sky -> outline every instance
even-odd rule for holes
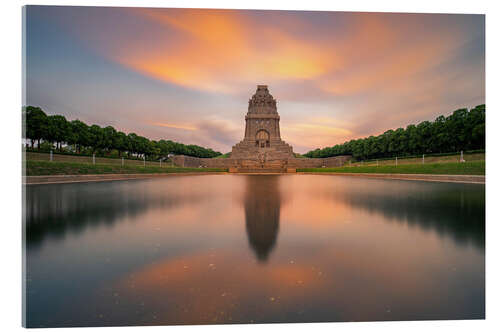
[[[110,125],[126,133],[132,132],[156,140],[163,139],[209,147],[224,153],[244,137],[244,119],[250,98],[259,84],[266,84],[278,103],[282,138],[300,153],[383,132],[449,114],[456,109],[485,103],[485,37],[484,15],[326,12],[90,7],[26,6],[25,15],[25,105],[41,106],[47,114],[62,114],[69,120],[79,119],[89,124]]]

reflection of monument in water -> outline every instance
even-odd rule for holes
[[[250,246],[254,251],[259,261],[266,261],[270,253],[275,246],[279,229],[281,203],[282,199],[279,187],[279,176],[273,176],[246,176],[246,186],[244,198],[244,204],[247,234]]]

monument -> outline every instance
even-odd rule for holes
[[[277,111],[277,101],[270,93],[267,85],[258,85],[256,91],[248,102],[248,109],[245,119],[245,131],[243,140],[233,146],[230,158],[201,158],[179,155],[173,157],[174,165],[182,167],[198,167],[227,168],[229,172],[294,172],[298,168],[339,167],[349,160],[351,156],[338,156],[326,158],[296,158],[292,147],[281,139],[280,128],[280,116]]]
[[[279,126],[280,117],[277,111],[277,102],[270,93],[266,85],[258,85],[257,90],[248,103],[248,112],[245,117],[245,134],[243,140],[234,146],[232,148],[231,158],[240,159],[253,159],[257,158],[261,162],[275,160],[286,160],[294,157],[293,148],[282,140],[280,134],[280,124]]]

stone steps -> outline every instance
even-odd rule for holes
[[[235,168],[235,171],[233,172],[244,173],[286,173],[287,171],[287,169],[281,168]]]

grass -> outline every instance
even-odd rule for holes
[[[425,156],[425,164],[444,163],[451,163],[456,162],[457,164],[460,160],[460,154],[442,154],[440,155]],[[375,166],[379,163],[379,166],[386,165],[395,165],[395,158],[380,159],[377,161],[376,159],[370,160],[365,161],[351,162],[351,166]],[[485,152],[474,152],[472,153],[464,153],[463,157],[467,162],[476,161],[485,161]],[[405,164],[421,164],[422,160],[422,156],[418,157],[402,157],[398,158],[398,166]]]
[[[469,161],[471,162],[459,163],[440,163],[418,164],[389,165],[371,166],[356,166],[348,167],[326,168],[303,168],[297,169],[297,172],[311,172],[354,173],[386,173],[409,174],[437,174],[460,175],[485,175],[485,161]]]
[[[94,174],[112,174],[157,173],[177,173],[200,172],[227,172],[227,168],[189,168],[168,166],[164,164],[161,168],[155,165],[125,165],[100,163],[98,162],[94,165],[87,162],[74,162],[44,161],[27,159],[26,164],[26,176],[51,175],[71,175]],[[401,163],[399,159],[396,167],[394,163],[377,165],[369,164],[348,166],[333,168],[299,168],[296,172],[325,172],[348,173],[388,173],[411,174],[438,174],[461,175],[485,175],[485,160],[475,160],[469,157],[466,163],[446,162],[442,160],[436,163],[427,162],[427,158],[425,164],[417,163]]]
[[[228,169],[220,168],[195,168],[173,167],[167,167],[145,166],[125,165],[125,166],[105,164],[96,164],[94,165],[85,163],[63,162],[37,161],[29,160],[26,163],[26,175],[29,176],[54,175],[71,175],[94,174],[129,174],[152,173],[178,173],[201,172],[226,172]]]
[[[213,158],[230,158],[231,154],[231,152],[229,152],[215,157]]]
[[[92,164],[93,159],[92,156],[69,154],[65,154],[53,153],[53,162],[77,163],[84,164]],[[27,160],[38,161],[50,161],[50,154],[46,153],[32,152],[26,152],[25,156]],[[108,164],[121,166],[122,162],[122,158],[99,157],[95,157],[96,164]],[[130,165],[135,166],[143,166],[144,161],[140,159],[130,159],[124,158],[123,162],[126,166]],[[160,161],[150,161],[146,161],[146,166],[160,167]],[[171,165],[171,161],[164,161],[161,166]]]

